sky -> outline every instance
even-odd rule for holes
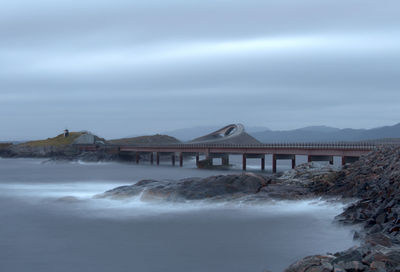
[[[164,0],[160,1],[106,0],[0,0],[0,140],[18,140],[46,138],[57,135],[67,128],[73,131],[87,130],[106,138],[155,133],[187,127],[223,125],[242,122],[245,126],[262,126],[278,130],[291,129],[314,125],[326,125],[341,128],[369,128],[400,123],[400,0],[301,0]]]

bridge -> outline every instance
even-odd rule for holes
[[[100,149],[112,154],[118,154],[122,156],[129,156],[133,157],[138,165],[142,157],[147,156],[151,164],[160,164],[160,156],[170,156],[172,165],[176,164],[177,157],[179,161],[179,166],[183,167],[184,156],[196,156],[196,166],[205,168],[212,167],[214,158],[221,158],[222,165],[229,166],[229,155],[242,155],[242,169],[246,171],[248,158],[256,158],[260,159],[260,169],[265,171],[265,155],[272,155],[272,172],[277,172],[277,160],[291,160],[292,168],[296,167],[296,156],[299,155],[307,156],[308,162],[317,161],[327,161],[332,165],[335,157],[340,157],[342,165],[356,161],[359,157],[368,153],[376,148],[376,144],[369,142],[364,142],[350,143],[346,142],[326,143],[275,143],[265,144],[261,143],[245,132],[243,126],[233,124],[209,134],[198,138],[186,143],[176,144],[158,144],[136,145],[116,145],[106,144],[101,146],[93,144],[79,144],[78,148],[83,151],[94,151]],[[200,156],[205,158],[200,160]]]

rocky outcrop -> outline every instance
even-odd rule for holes
[[[326,194],[331,195],[339,195],[342,197],[352,197],[361,199],[348,207],[337,219],[345,223],[355,224],[362,223],[367,234],[371,234],[379,232],[383,233],[400,242],[400,147],[384,147],[363,158],[359,161],[353,164],[348,166],[341,171],[334,174],[335,179],[328,182],[330,185],[326,187]]]
[[[78,149],[71,145],[65,146],[40,146],[18,145],[13,145],[6,150],[0,153],[1,157],[18,158],[47,158],[50,160],[65,160],[70,161],[75,160],[91,162],[106,161],[112,161],[120,159],[117,154],[110,154],[101,149],[94,151],[87,152],[83,151],[79,151]]]
[[[143,180],[131,185],[118,187],[108,191],[97,197],[124,198],[140,196],[142,200],[149,201],[159,199],[170,201],[193,200],[200,200],[204,199],[213,200],[223,199],[224,200],[234,199],[245,197],[247,201],[258,200],[284,199],[289,200],[310,198],[316,196],[309,186],[312,180],[329,173],[334,173],[335,168],[328,166],[322,166],[313,163],[298,166],[293,170],[286,172],[281,176],[250,173],[212,176],[205,178],[188,178],[176,181],[160,180]]]
[[[319,176],[309,184],[309,188],[315,193],[322,195],[339,196],[343,198],[358,198],[359,200],[347,207],[343,213],[337,216],[337,220],[346,224],[361,224],[363,231],[355,233],[355,238],[361,239],[361,246],[333,254],[306,257],[292,265],[286,270],[287,272],[304,271],[396,271],[400,271],[400,147],[392,146],[385,146],[371,153],[352,165],[346,166],[342,171],[330,173]]]
[[[66,157],[71,157],[76,155],[77,153],[76,149],[72,146],[63,146],[41,145],[34,146],[28,145],[20,144],[18,145],[13,145],[9,147],[6,154],[3,154],[4,157],[13,157],[18,158],[18,157],[41,158],[45,158]]]
[[[98,197],[126,198],[140,195],[142,200],[156,200],[160,199],[172,201],[209,199],[228,198],[237,198],[251,194],[255,194],[270,182],[268,178],[261,176],[244,174],[242,175],[221,175],[204,178],[190,178],[177,181],[142,180],[133,185],[127,186],[121,186],[106,192]]]
[[[75,144],[89,143],[91,144],[99,142],[104,144],[105,140],[87,132],[71,132],[68,137],[64,137],[64,133],[55,137],[44,140],[32,141],[19,144],[9,144],[0,146],[0,157],[17,158],[48,158],[51,160],[79,160],[92,162],[103,161],[118,160],[119,156],[115,154],[107,154],[100,144],[95,150],[89,152],[79,150]]]
[[[322,176],[333,173],[338,169],[331,166],[322,166],[319,164],[311,163],[297,166],[295,169],[285,172],[282,176],[264,174],[246,173],[227,175],[221,175],[204,178],[188,178],[176,181],[160,180],[142,180],[132,185],[122,186],[108,191],[98,197],[124,198],[140,196],[143,201],[159,200],[175,201],[190,200],[200,200],[204,199],[213,200],[226,200],[242,198],[247,201],[291,200],[311,198],[316,196],[310,186],[314,179],[318,179]]]
[[[400,250],[399,246],[391,244],[389,238],[384,235],[380,235],[381,237],[372,237],[362,246],[354,247],[344,251],[333,254],[319,255],[309,256],[298,261],[287,268],[284,272],[358,272],[356,271],[371,272],[400,271]]]

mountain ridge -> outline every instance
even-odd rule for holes
[[[292,130],[288,130],[276,131],[268,130],[260,132],[250,133],[255,138],[262,142],[318,142],[341,141],[364,141],[391,138],[400,138],[400,123],[390,126],[385,126],[369,129],[353,129],[349,128],[341,129],[323,126],[316,126],[308,127]]]

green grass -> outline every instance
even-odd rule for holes
[[[13,144],[11,143],[0,143],[0,149],[4,149],[7,148]]]
[[[26,146],[34,147],[43,146],[60,146],[71,145],[75,139],[84,134],[83,132],[70,132],[68,137],[65,138],[63,133],[55,137],[46,139],[47,140],[42,140],[32,141],[21,144],[21,145]]]
[[[177,139],[173,137],[167,135],[155,134],[157,135],[143,136],[128,138],[126,138],[110,140],[109,142],[113,144],[174,144],[179,143],[181,142]]]

